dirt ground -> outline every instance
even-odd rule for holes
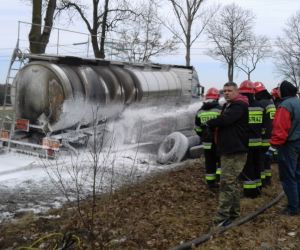
[[[69,204],[61,209],[51,210],[47,216],[35,216],[30,213],[19,214],[18,218],[12,223],[0,225],[0,249],[30,249],[21,247],[27,247],[39,240],[39,249],[49,249],[56,235],[59,239],[56,242],[61,242],[62,234],[69,232],[73,233],[77,246],[70,247],[64,249],[80,249],[92,249],[92,241],[95,249],[170,249],[182,243],[193,239],[209,232],[212,218],[216,212],[218,192],[209,191],[206,187],[204,179],[204,168],[202,160],[188,160],[177,168],[151,176],[137,184],[124,187],[114,193],[100,196],[97,201],[94,232],[96,236],[92,239],[88,236],[86,228],[79,218],[74,204]],[[215,237],[193,249],[259,249],[263,250],[280,249],[300,249],[300,216],[288,217],[279,213],[286,203],[285,197],[277,204],[258,216],[254,220],[228,230],[224,233]],[[243,198],[241,203],[242,209],[242,216],[246,215],[271,201],[282,191],[275,171],[275,175],[271,186],[263,190],[261,197],[254,199]],[[91,202],[86,200],[85,207],[85,212],[82,216],[88,215]],[[274,165],[273,170],[278,166]]]

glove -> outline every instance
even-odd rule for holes
[[[277,149],[272,146],[270,146],[267,151],[266,150],[265,156],[269,158],[272,158],[274,154],[277,150]]]

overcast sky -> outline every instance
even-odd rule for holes
[[[256,17],[255,33],[269,36],[272,44],[279,35],[282,35],[282,30],[288,18],[295,14],[297,10],[300,10],[300,1],[298,0],[208,0],[206,1],[225,4],[233,2],[246,9],[252,10]],[[6,75],[11,54],[16,44],[18,35],[18,21],[31,22],[31,9],[30,5],[21,0],[0,0],[2,3],[0,11],[0,25],[1,23],[0,33],[1,37],[0,42],[0,83],[5,82]],[[200,41],[194,45],[194,47],[191,52],[191,63],[195,66],[202,84],[207,87],[213,86],[221,88],[227,80],[227,76],[226,67],[220,63],[204,55],[205,49],[208,45],[202,41]],[[272,60],[267,60],[266,62],[259,64],[257,69],[252,75],[252,81],[263,81],[269,90],[276,85],[282,80],[276,73]],[[154,59],[158,62],[174,64],[185,64],[184,55],[184,50],[181,49],[172,56]],[[245,74],[241,72],[237,72],[235,76],[235,80],[238,84],[246,78]],[[69,29],[87,33],[83,25],[76,22],[76,27],[69,27]],[[28,30],[23,23],[21,33],[22,40],[26,40]],[[81,37],[78,42],[84,41],[87,38]],[[67,28],[65,25],[63,28]]]

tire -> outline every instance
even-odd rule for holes
[[[180,162],[184,157],[189,147],[189,142],[187,137],[181,133],[179,132],[174,132],[167,136],[162,142],[159,147],[157,157],[157,162],[163,164],[178,162]]]

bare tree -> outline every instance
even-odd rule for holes
[[[137,162],[139,150],[139,144],[142,134],[142,127],[132,129],[136,133],[138,144],[134,156],[131,157],[132,162],[131,166],[126,166],[126,171],[122,170],[122,176],[119,176],[115,168],[121,164],[116,158],[120,154],[119,147],[125,142],[127,135],[127,131],[125,131],[129,126],[139,120],[139,116],[130,116],[130,121],[124,120],[109,121],[99,114],[103,111],[102,105],[91,105],[92,118],[91,127],[86,133],[86,137],[83,141],[86,147],[76,149],[69,145],[69,149],[73,148],[65,159],[57,159],[43,162],[45,169],[54,185],[69,202],[74,205],[73,211],[75,212],[79,223],[74,223],[74,228],[80,228],[87,231],[90,242],[91,249],[105,249],[104,242],[108,242],[109,231],[112,229],[108,227],[102,227],[104,221],[111,215],[108,207],[103,214],[97,216],[97,208],[99,205],[99,195],[105,193],[105,199],[100,201],[103,202],[110,200],[115,189],[121,185],[135,182],[140,178],[137,167]],[[118,221],[119,217],[113,217],[114,222]],[[120,217],[121,215],[124,208],[120,208]],[[96,241],[99,245],[96,247]]]
[[[251,73],[256,69],[258,63],[267,57],[270,56],[271,50],[271,46],[269,41],[267,37],[265,36],[254,36],[253,38],[245,43],[245,47],[243,48],[243,52],[240,58],[236,61],[235,66],[247,75],[249,81],[251,77]]]
[[[191,48],[194,43],[200,36],[204,30],[211,19],[220,7],[218,6],[214,7],[210,9],[203,9],[203,11],[200,11],[200,8],[205,0],[186,0],[184,4],[183,1],[177,0],[168,0],[172,5],[173,10],[177,21],[179,25],[179,28],[173,24],[168,24],[166,21],[164,22],[166,26],[173,34],[176,37],[184,44],[186,52],[185,57],[186,62],[186,66],[190,66],[191,55],[190,54]]]
[[[279,50],[277,54],[275,63],[278,73],[285,78],[289,80],[299,87],[300,85],[300,11],[299,11],[289,19],[284,30],[284,37],[279,37],[276,42]]]
[[[86,25],[88,30],[91,35],[91,41],[95,57],[98,58],[105,58],[105,46],[106,32],[112,30],[116,27],[117,23],[124,19],[128,19],[130,15],[134,14],[134,11],[130,8],[128,0],[105,0],[101,6],[100,0],[92,0],[92,21],[89,20],[88,6],[86,2],[82,3],[84,1],[76,0],[71,1],[69,0],[61,0],[61,4],[59,7],[59,11],[67,9],[71,10],[75,10],[79,15]]]
[[[49,41],[49,39],[51,32],[53,24],[54,15],[56,7],[56,0],[48,0],[44,2],[45,8],[46,8],[46,12],[44,20],[44,24],[42,21],[42,9],[43,1],[39,0],[32,0],[32,24],[31,29],[29,35],[30,48],[30,52],[36,54],[45,53],[46,48]]]
[[[234,72],[234,68],[236,64],[238,59],[243,55],[246,47],[249,42],[253,36],[252,31],[252,27],[254,19],[254,16],[251,11],[242,9],[242,8],[235,4],[225,5],[220,13],[213,21],[208,24],[207,31],[208,36],[209,40],[213,42],[215,46],[208,52],[210,56],[227,64],[228,70],[228,80],[233,82]]]
[[[158,18],[158,5],[153,1],[146,1],[141,4],[141,15],[134,20],[128,21],[127,19],[126,23],[122,23],[122,28],[119,33],[118,38],[119,42],[114,45],[117,51],[116,55],[123,59],[130,61],[139,62],[145,62],[150,61],[150,57],[164,53],[170,52],[176,49],[177,41],[175,37],[167,38],[163,39],[161,30],[162,26],[161,22]]]
[[[104,191],[107,191],[109,196],[111,195],[115,187],[114,178],[114,162],[112,148],[115,147],[116,135],[112,134],[110,135],[106,134],[107,126],[107,121],[100,125],[98,123],[99,118],[98,115],[100,106],[91,106],[93,117],[90,133],[90,137],[86,147],[86,153],[82,157],[78,154],[72,154],[77,151],[75,149],[71,154],[71,162],[68,164],[62,164],[57,161],[45,161],[44,165],[47,172],[52,181],[59,190],[69,202],[74,201],[75,206],[75,210],[81,223],[83,228],[86,229],[90,238],[92,249],[95,249],[95,237],[96,239],[95,229],[96,221],[98,222],[103,218],[96,218],[97,199],[98,195]],[[100,235],[101,237],[105,237],[106,228],[101,228]],[[111,178],[110,183],[108,183],[103,179]],[[88,202],[89,206],[84,205]]]

